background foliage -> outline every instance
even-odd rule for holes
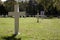
[[[19,2],[19,10],[22,11],[27,11],[25,12],[30,14],[28,15],[34,15],[32,14],[36,15],[37,13],[37,12],[41,11],[39,10],[39,6],[41,10],[40,4],[41,5],[45,8],[44,9],[46,15],[51,15],[52,14],[53,15],[58,14],[56,15],[60,15],[60,0],[37,0],[35,1],[34,2],[34,3],[30,1],[28,1],[22,2],[24,1]],[[16,1],[12,0],[6,0],[8,1],[4,2],[4,4],[6,8],[8,11],[9,12],[14,11],[14,6],[16,3]],[[35,4],[36,4],[36,5],[35,6]]]

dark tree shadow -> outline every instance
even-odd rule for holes
[[[21,40],[21,38],[16,38],[16,37],[15,33],[14,35],[5,37],[2,37],[2,39],[7,40]]]

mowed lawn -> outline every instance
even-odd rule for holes
[[[60,40],[60,19],[56,18],[50,19],[41,19],[40,17],[39,21],[41,22],[37,23],[37,19],[35,18],[20,18],[19,21],[19,31],[21,34],[16,36],[16,38],[21,38],[21,40]],[[0,40],[4,40],[4,36],[5,37],[11,36],[14,32],[14,18],[0,18]]]

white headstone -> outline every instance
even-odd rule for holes
[[[44,11],[39,12],[41,13],[41,18],[45,17],[44,16]]]

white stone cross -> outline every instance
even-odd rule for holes
[[[15,27],[15,31],[14,29],[15,33],[13,34],[17,35],[19,31],[19,7],[18,0],[14,0],[17,2],[14,7],[14,12],[9,12],[8,16],[9,14],[10,16],[10,14],[14,16],[15,21],[15,25],[14,23]],[[0,1],[1,3],[1,0]]]
[[[19,7],[18,0],[14,0],[18,3],[16,4],[14,10],[15,8],[15,16],[14,14],[15,18],[15,34],[18,34],[19,30]]]
[[[19,7],[18,0],[14,0],[18,3],[14,6],[14,12],[13,13],[15,20],[15,33],[13,33],[17,35],[19,31]]]

